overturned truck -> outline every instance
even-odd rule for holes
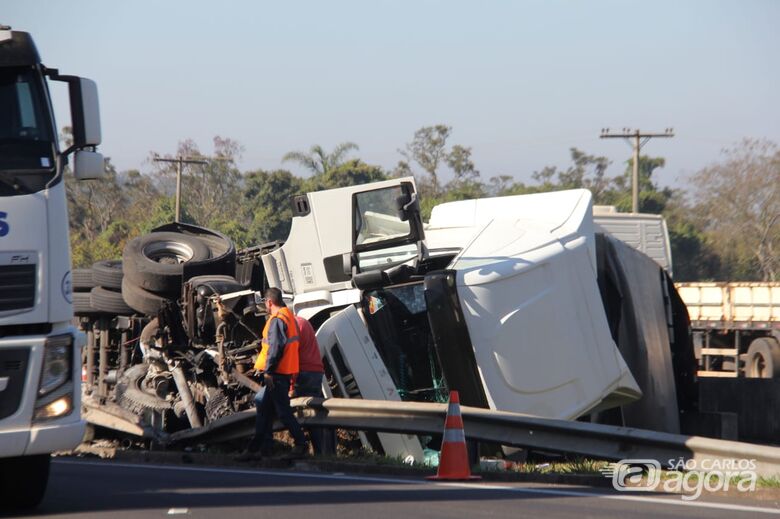
[[[412,177],[300,195],[293,199],[293,218],[288,240],[236,251],[225,237],[193,226],[169,225],[129,243],[112,287],[128,308],[120,318],[99,313],[107,287],[90,287],[90,308],[79,313],[91,346],[85,351],[85,401],[96,423],[106,424],[110,413],[115,428],[137,433],[165,434],[187,427],[198,427],[251,407],[254,382],[246,375],[257,352],[264,316],[254,303],[255,293],[269,286],[281,288],[293,310],[311,321],[315,328],[327,370],[322,389],[331,397],[444,402],[450,389],[458,390],[465,405],[564,419],[587,419],[679,433],[681,421],[694,413],[693,359],[686,312],[666,272],[650,259],[614,238],[594,232],[590,192],[583,190],[451,202],[434,207],[429,223],[423,224]],[[363,434],[364,443],[389,455],[421,458],[428,439],[396,434]],[[91,279],[97,280],[102,267],[95,264]]]

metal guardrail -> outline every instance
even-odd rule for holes
[[[633,459],[657,459],[663,467],[681,460],[695,460],[700,468],[706,459],[710,466],[732,467],[736,470],[736,461],[744,459],[755,460],[756,473],[767,476],[780,474],[780,448],[739,442],[590,423],[540,418],[520,414],[461,406],[461,410],[466,437],[470,439],[541,450],[576,454],[610,460]],[[375,401],[347,399],[333,399],[317,401],[311,398],[305,416],[314,411],[314,417],[304,420],[309,423],[327,425],[338,422],[339,426],[378,431],[426,434],[442,432],[447,404]]]
[[[755,460],[755,470],[760,475],[769,476],[780,475],[780,447],[776,447],[599,424],[548,419],[513,413],[460,406],[467,439],[552,452],[568,453],[608,460],[637,459],[651,459],[659,461],[662,466],[682,460],[695,460],[700,468],[704,460],[727,471],[730,465],[736,470],[736,461],[746,459]],[[322,399],[306,397],[293,400],[292,405],[299,409],[298,417],[302,424],[370,431],[393,432],[408,434],[437,434],[442,433],[447,404],[379,401],[356,399]],[[201,428],[181,431],[159,439],[164,443],[221,441],[246,437],[254,432],[254,410],[249,410],[226,417]]]

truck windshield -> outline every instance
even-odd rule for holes
[[[361,306],[372,338],[402,400],[411,401],[446,402],[449,393],[435,348],[433,335],[429,323],[423,283],[416,283],[367,291],[362,295]]]
[[[0,68],[0,196],[9,196],[32,193],[43,189],[56,173],[55,162],[55,142],[53,135],[49,106],[41,77],[34,68]]]

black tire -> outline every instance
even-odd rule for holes
[[[145,315],[154,316],[160,311],[164,303],[170,299],[166,297],[143,289],[134,284],[125,278],[122,283],[122,290],[121,294],[126,304],[134,310]]]
[[[210,258],[219,258],[224,255],[232,256],[232,261],[235,261],[235,246],[229,239],[207,234],[202,234],[197,237],[208,247],[210,254]]]
[[[34,508],[40,503],[45,493],[49,477],[50,455],[39,455],[0,459],[0,501],[5,509],[17,510]]]
[[[748,378],[774,378],[780,376],[780,345],[775,339],[768,337],[755,339],[749,346],[745,361],[745,376]]]
[[[98,311],[93,308],[91,304],[91,292],[75,292],[72,294],[73,308],[74,314],[78,316],[83,316],[98,313]]]
[[[168,232],[154,232],[134,239],[127,243],[123,252],[123,267],[125,278],[139,287],[148,291],[173,295],[177,295],[181,288],[183,267],[183,263],[206,260],[210,257],[209,247],[197,237],[180,233]]]
[[[122,260],[102,260],[93,264],[92,269],[92,275],[95,286],[99,286],[116,290],[120,290],[123,277],[122,264]]]
[[[72,274],[72,280],[73,292],[89,292],[96,284],[93,279],[93,274],[92,269],[78,268],[80,269],[73,269]]]
[[[99,312],[117,315],[131,315],[136,312],[131,307],[127,305],[123,297],[122,293],[113,291],[100,287],[96,287],[91,290],[90,296],[91,306]]]
[[[142,389],[142,383],[147,373],[149,366],[148,362],[133,366],[125,372],[118,382],[116,388],[117,403],[124,408],[129,410],[134,413],[139,414],[147,410],[164,411],[172,409],[172,403],[154,394],[147,392]]]

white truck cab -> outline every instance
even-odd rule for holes
[[[636,400],[642,393],[613,341],[599,291],[590,192],[585,190],[452,202],[435,206],[428,226],[422,224],[412,177],[319,192],[297,197],[290,237],[282,247],[262,257],[269,283],[292,295],[294,311],[313,321],[325,361],[329,395],[352,398],[445,402],[451,389],[458,390],[462,404],[567,420]],[[422,461],[424,447],[415,436],[380,434],[365,439],[374,446],[378,442],[385,454]]]
[[[83,335],[70,324],[73,317],[68,219],[63,174],[68,158],[72,156],[74,173],[77,178],[97,178],[103,174],[103,158],[93,150],[101,141],[96,86],[92,81],[72,76],[63,76],[41,64],[36,48],[30,35],[0,25],[0,494],[4,507],[27,507],[36,505],[42,497],[47,483],[50,453],[75,447],[81,441],[85,425],[80,416],[80,363]],[[61,152],[46,79],[67,82],[69,86],[74,145]]]

